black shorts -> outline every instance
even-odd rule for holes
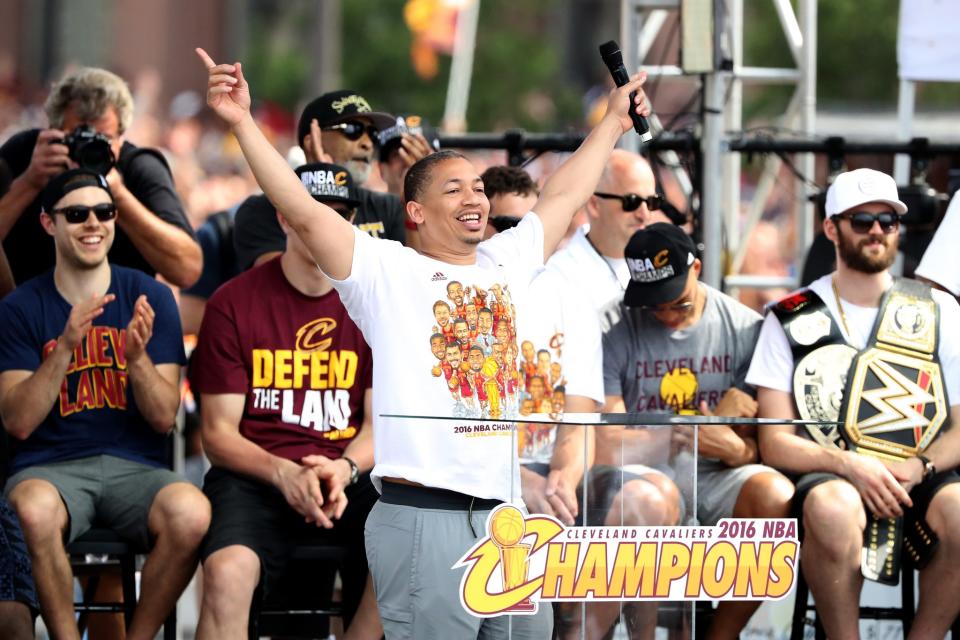
[[[0,602],[19,602],[28,606],[35,617],[39,610],[32,574],[30,559],[17,516],[14,510],[4,498],[0,497]]]
[[[952,483],[960,482],[960,475],[955,471],[952,470],[938,473],[929,479],[915,486],[909,493],[914,506],[909,510],[908,517],[925,518],[927,510],[933,498],[940,489]],[[803,503],[813,488],[828,481],[839,480],[845,480],[840,476],[826,472],[811,472],[794,479],[796,488],[792,505],[792,512],[791,517],[797,517],[801,542],[803,535]]]
[[[367,565],[364,543],[364,526],[369,512],[379,497],[367,474],[362,474],[358,482],[346,489],[348,504],[342,516],[331,530],[308,523],[291,507],[278,489],[247,477],[213,467],[206,475],[203,490],[211,502],[212,516],[210,528],[201,548],[201,559],[205,560],[217,550],[233,545],[245,546],[256,552],[261,564],[261,594],[266,597],[286,583],[297,578],[288,566],[290,554],[296,544],[325,542],[348,548],[341,572],[345,617],[352,617],[362,595],[367,573]]]

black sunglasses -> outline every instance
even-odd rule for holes
[[[615,199],[620,201],[624,211],[632,211],[636,210],[645,202],[649,210],[659,210],[663,201],[662,197],[658,195],[653,195],[645,197],[640,196],[634,193],[629,193],[621,195],[599,192],[595,192],[594,195],[603,199]]]
[[[354,141],[358,140],[366,133],[375,144],[379,144],[378,129],[374,126],[354,121],[351,121],[328,126],[322,128],[323,130],[338,131],[344,135],[349,140]]]
[[[91,212],[95,215],[98,221],[104,222],[115,219],[117,212],[117,207],[112,203],[105,203],[91,206],[79,205],[68,206],[53,210],[52,213],[57,214],[63,214],[67,223],[72,224],[78,224],[85,223],[88,219]]]
[[[870,232],[875,222],[879,223],[881,229],[884,234],[892,233],[898,230],[900,225],[900,219],[897,214],[888,212],[878,213],[860,212],[849,212],[835,215],[836,218],[849,220],[852,230],[859,234],[866,234]]]

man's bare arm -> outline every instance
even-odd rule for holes
[[[547,182],[533,210],[540,218],[544,228],[544,260],[552,255],[568,228],[573,215],[583,206],[594,191],[616,142],[624,132],[632,130],[633,124],[628,112],[632,109],[643,115],[650,114],[642,87],[646,74],[638,74],[627,84],[610,92],[606,115],[587,137],[575,153],[562,164]],[[631,104],[629,96],[632,91],[637,91],[635,102]]]
[[[280,490],[289,504],[308,521],[332,528],[332,523],[323,512],[322,507],[324,503],[319,480],[310,468],[272,454],[241,435],[239,430],[245,404],[245,396],[241,394],[201,394],[201,434],[204,450],[214,466],[253,478]]]
[[[758,428],[761,458],[767,464],[783,471],[798,473],[821,471],[833,473],[847,480],[856,487],[868,508],[880,517],[897,517],[903,514],[900,504],[913,505],[908,494],[895,477],[878,459],[853,452],[827,448],[797,435],[792,425],[765,425]],[[793,400],[789,393],[759,386],[758,391],[759,418],[796,419],[797,414]]]
[[[52,350],[35,371],[9,370],[0,374],[0,415],[9,434],[18,439],[26,439],[43,421],[50,412],[56,402],[75,349],[87,334],[95,318],[102,314],[104,306],[115,299],[113,293],[102,296],[95,296],[74,306],[71,310],[63,333]]]
[[[207,105],[231,127],[258,182],[276,209],[284,212],[284,217],[302,240],[321,269],[331,277],[339,280],[350,277],[354,247],[354,231],[352,225],[333,210],[313,199],[284,159],[266,139],[251,116],[249,87],[243,75],[240,63],[217,65],[201,48],[197,51],[208,71]]]

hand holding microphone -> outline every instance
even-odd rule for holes
[[[608,68],[615,83],[619,88],[625,85],[631,80],[624,66],[621,52],[618,44],[612,40],[605,43],[599,47],[601,57]],[[649,125],[646,118],[635,111],[635,101],[636,91],[630,93],[629,100],[629,115],[636,131],[640,136],[642,142],[647,143],[653,138],[649,130]]]

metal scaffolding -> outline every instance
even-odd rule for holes
[[[621,0],[621,44],[627,70],[643,69],[652,77],[684,78],[700,83],[704,104],[701,110],[700,150],[702,154],[701,214],[705,243],[703,281],[712,286],[784,286],[783,278],[737,278],[750,233],[759,221],[781,166],[779,156],[768,156],[742,228],[740,222],[740,154],[730,150],[729,140],[739,137],[742,126],[742,93],[745,85],[789,84],[795,86],[794,94],[781,120],[781,126],[801,131],[808,139],[815,135],[816,92],[817,0],[798,0],[799,20],[789,0],[772,0],[796,68],[753,67],[743,65],[743,0]],[[680,13],[686,21],[684,44],[689,48],[713,48],[707,51],[686,51],[682,65],[645,65],[648,52],[671,11]],[[812,241],[814,232],[814,213],[809,184],[797,182],[797,256],[803,256]],[[805,176],[814,176],[815,162],[814,154],[804,154],[799,161],[799,171]],[[725,250],[731,256],[729,273],[724,273],[722,257]],[[661,158],[668,167],[678,166],[674,155]],[[627,135],[625,145],[636,151],[637,140]],[[708,26],[706,42],[696,40],[697,29],[702,32]],[[656,133],[658,121],[653,117],[651,123]]]

